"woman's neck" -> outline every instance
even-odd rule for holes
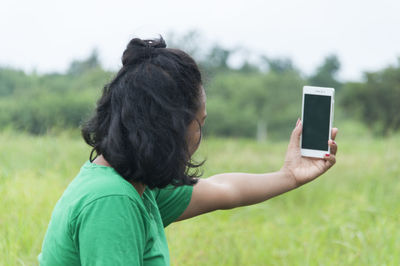
[[[130,182],[135,188],[141,197],[142,197],[143,194],[146,186],[143,184],[139,182]],[[100,155],[92,162],[99,165],[108,166],[106,167],[111,167],[111,166],[105,159],[102,155]]]

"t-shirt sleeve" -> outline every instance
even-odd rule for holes
[[[187,185],[176,187],[171,185],[162,189],[158,189],[155,194],[156,195],[156,199],[161,216],[163,223],[164,227],[166,227],[177,219],[185,210],[189,204],[192,196],[193,186]]]
[[[84,208],[77,218],[75,228],[74,237],[75,242],[78,247],[80,255],[81,265],[85,266],[92,265],[143,265],[143,257],[145,246],[146,227],[142,215],[142,211],[135,202],[128,197],[122,196],[107,196],[96,200]]]

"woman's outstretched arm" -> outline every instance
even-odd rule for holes
[[[334,140],[338,131],[336,127],[332,129],[332,140],[328,140],[331,150],[331,154],[322,159],[302,157],[300,147],[300,139],[302,128],[302,124],[299,119],[291,136],[283,167],[277,172],[261,174],[239,173],[228,173],[218,174],[205,179],[200,179],[198,183],[194,186],[191,200],[187,208],[177,221],[187,219],[201,214],[220,209],[227,209],[259,203],[298,187],[313,180],[325,172],[336,163],[336,159],[337,145]]]

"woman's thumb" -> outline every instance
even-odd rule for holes
[[[296,147],[296,148],[300,146],[300,138],[302,130],[302,122],[299,117],[299,119],[297,121],[296,125],[292,132],[290,141],[291,145],[291,146]]]

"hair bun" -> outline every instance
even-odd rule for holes
[[[145,59],[150,58],[156,48],[166,48],[166,44],[161,35],[159,39],[151,39],[143,40],[138,38],[134,38],[128,43],[127,47],[123,53],[122,62],[123,66],[129,65],[133,65],[140,62]]]

